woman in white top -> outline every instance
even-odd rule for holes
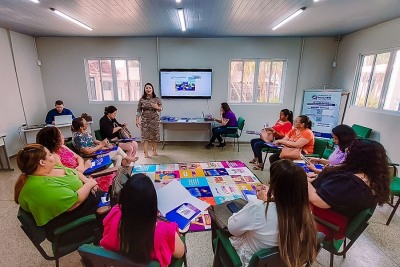
[[[228,230],[233,235],[230,239],[233,246],[237,251],[240,258],[244,266],[247,266],[253,254],[261,249],[279,246],[280,251],[280,255],[284,263],[290,267],[297,267],[302,265],[307,262],[311,262],[315,259],[317,250],[316,235],[316,231],[309,206],[307,176],[303,169],[291,161],[287,160],[280,160],[273,163],[270,168],[270,184],[269,188],[264,185],[257,189],[257,200],[250,202],[241,210],[230,217],[228,221]]]

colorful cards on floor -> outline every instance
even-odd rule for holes
[[[192,163],[162,164],[137,165],[133,168],[132,173],[144,173],[150,177],[153,181],[159,198],[159,209],[161,213],[171,221],[179,220],[181,224],[180,227],[185,224],[187,220],[191,221],[190,231],[202,231],[210,229],[211,221],[206,209],[210,205],[218,205],[228,201],[240,198],[247,200],[254,198],[256,186],[261,184],[257,177],[249,170],[243,162],[236,160],[231,161],[224,161]],[[206,206],[199,205],[192,200],[188,195],[206,203]],[[173,182],[173,186],[166,186]],[[184,194],[182,188],[186,189]],[[178,188],[177,182],[181,188]]]

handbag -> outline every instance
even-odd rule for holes
[[[281,151],[280,156],[281,159],[287,159],[296,160],[300,159],[300,157],[301,149],[299,148],[290,147],[284,146]]]
[[[264,129],[262,129],[260,133],[260,138],[265,142],[272,142],[273,140],[273,134],[272,134],[266,130]]]
[[[118,132],[119,139],[127,139],[132,138],[132,136],[130,132],[126,126],[121,126],[121,128]],[[118,127],[119,125],[116,123],[114,123],[114,127]]]

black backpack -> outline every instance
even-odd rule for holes
[[[110,186],[109,185],[107,200],[111,200],[110,201],[111,206],[118,204],[119,198],[120,193],[122,188],[124,185],[131,177],[129,173],[130,168],[128,167],[119,167],[117,173]]]

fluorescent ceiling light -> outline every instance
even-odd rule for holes
[[[176,0],[176,3],[181,3],[181,0]]]
[[[51,10],[57,14],[58,15],[72,22],[77,24],[82,27],[90,31],[94,30],[93,29],[86,25],[71,17],[53,8],[50,8],[50,10]]]
[[[177,9],[180,22],[182,31],[186,31],[185,19],[184,18],[184,13],[183,9]]]
[[[40,1],[38,0],[29,0],[32,2],[36,3],[40,3]]]
[[[294,18],[300,14],[305,10],[306,10],[306,7],[304,7],[298,10],[290,16],[285,19],[277,25],[276,26],[272,28],[272,30],[276,30],[277,29]]]

